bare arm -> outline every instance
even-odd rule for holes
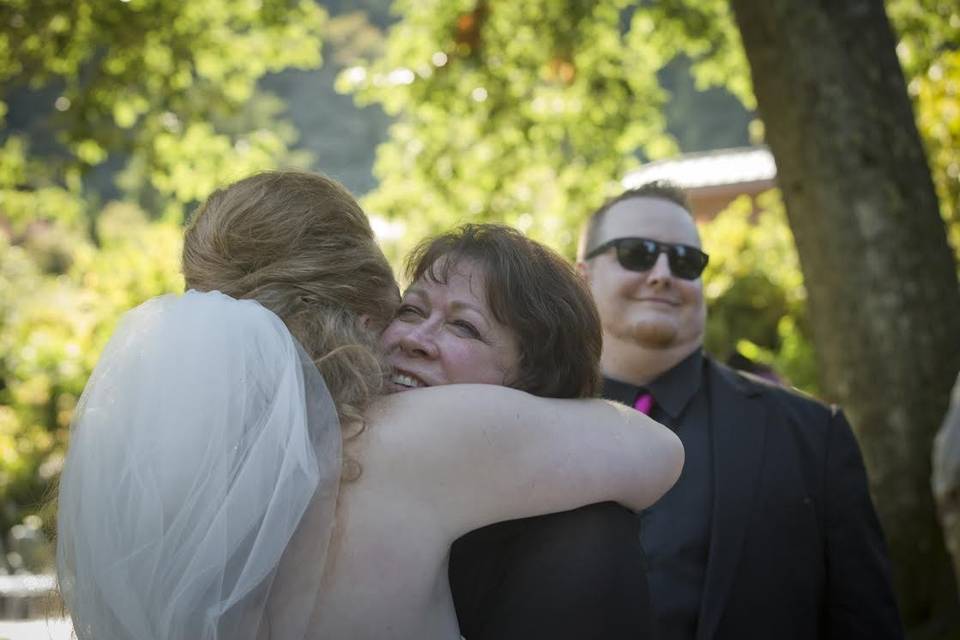
[[[371,427],[363,457],[364,475],[373,474],[380,486],[388,486],[424,503],[454,536],[492,522],[564,510],[612,499],[637,510],[654,503],[678,478],[683,460],[682,444],[672,432],[637,411],[602,400],[562,400],[538,398],[509,388],[486,385],[450,385],[400,393],[383,399],[370,410]]]

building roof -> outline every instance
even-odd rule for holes
[[[774,180],[777,173],[773,156],[766,147],[756,146],[685,154],[675,158],[648,163],[628,173],[622,180],[623,187],[630,189],[655,180],[668,181],[683,189],[691,189]]]

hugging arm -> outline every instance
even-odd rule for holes
[[[449,527],[453,537],[491,522],[571,509],[586,504],[614,500],[636,510],[649,506],[671,487],[679,475],[683,459],[682,445],[673,433],[639,412],[602,400],[561,400],[540,398],[508,388],[489,385],[449,385],[396,394],[385,399],[373,409],[389,416],[389,427],[370,434],[374,441],[367,454],[383,458],[369,467],[391,475],[391,481],[410,487],[413,495],[421,495]]]

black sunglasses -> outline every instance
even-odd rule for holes
[[[666,253],[671,271],[677,277],[688,280],[694,280],[700,276],[708,262],[709,256],[701,250],[689,245],[666,243],[646,238],[636,237],[625,237],[611,240],[598,246],[586,254],[585,259],[591,259],[605,252],[611,248],[615,248],[618,262],[625,269],[632,271],[646,271],[653,267],[660,253]]]

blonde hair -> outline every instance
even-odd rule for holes
[[[291,171],[281,171],[256,174],[213,193],[195,214],[185,233],[182,263],[187,287],[202,291],[216,290],[235,298],[254,299],[278,315],[318,365],[337,407],[343,427],[355,429],[344,438],[354,438],[363,428],[362,413],[368,402],[382,392],[385,368],[376,334],[391,320],[400,295],[391,269],[376,243],[368,219],[355,200],[342,185],[322,175]]]

